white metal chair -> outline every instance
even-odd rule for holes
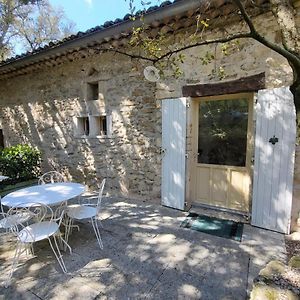
[[[5,233],[7,233],[13,229],[13,227],[17,226],[21,224],[29,221],[33,216],[30,212],[24,212],[18,211],[16,210],[14,214],[11,214],[5,213],[1,202],[0,222],[0,229],[4,229],[5,231]],[[0,198],[0,203],[1,201],[1,196]]]
[[[52,210],[49,206],[40,203],[36,203],[31,206],[26,208],[21,208],[15,207],[11,209],[8,213],[9,216],[13,216],[17,213],[29,213],[35,216],[36,222],[32,224],[26,226],[22,226],[19,231],[16,225],[13,228],[13,232],[17,238],[17,242],[15,254],[13,259],[12,268],[5,286],[9,286],[8,285],[12,277],[20,256],[23,252],[29,248],[33,249],[32,248],[33,243],[46,239],[48,240],[51,248],[63,272],[67,274],[67,270],[60,251],[57,239],[58,237],[60,242],[65,244],[65,245],[69,250],[71,254],[72,252],[71,247],[67,243],[61,236],[59,228],[64,214],[64,210],[62,210],[59,217],[55,217]],[[54,246],[51,240],[51,236],[54,241]],[[49,214],[51,219],[48,219]],[[47,221],[45,218],[47,216]]]
[[[76,204],[67,206],[67,210],[66,211],[67,217],[65,226],[66,226],[65,238],[68,242],[68,237],[72,228],[74,225],[73,224],[74,220],[77,220],[90,219],[100,248],[103,249],[103,245],[97,221],[99,221],[102,227],[103,227],[100,220],[97,220],[97,217],[100,211],[101,205],[102,196],[106,180],[107,179],[103,179],[99,189],[99,193],[97,199],[97,203]]]
[[[50,171],[46,173],[45,173],[39,178],[38,182],[39,186],[41,184],[54,183],[65,182],[65,180],[62,174],[56,171]]]

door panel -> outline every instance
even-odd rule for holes
[[[206,168],[204,167],[202,168],[197,168],[197,172],[196,176],[198,184],[196,187],[196,199],[200,199],[204,202],[203,203],[209,204],[210,192],[210,186],[206,183],[210,181],[210,168]]]
[[[222,204],[226,203],[228,186],[228,177],[227,170],[215,168],[211,168],[212,173],[211,178],[212,184],[211,182],[212,188],[211,197],[213,200],[215,205],[222,206]]]
[[[228,206],[232,209],[238,210],[241,211],[248,211],[249,207],[249,198],[250,176],[245,172],[233,170],[231,170],[230,186],[228,198],[229,200],[229,204]]]

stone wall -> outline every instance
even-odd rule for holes
[[[228,43],[227,55],[223,54],[221,45],[216,46],[212,45],[189,49],[183,52],[186,58],[184,64],[180,65],[183,71],[183,76],[176,80],[171,76],[166,76],[166,80],[160,81],[157,85],[156,97],[159,99],[182,97],[182,86],[188,84],[200,84],[234,80],[235,79],[249,76],[264,72],[266,76],[266,88],[272,88],[284,86],[289,86],[292,82],[292,72],[290,67],[285,58],[259,43],[251,39],[240,39],[237,45],[234,43]],[[277,29],[276,25],[272,16],[268,14],[255,19],[255,23],[260,32],[269,39],[280,44],[280,33]],[[213,54],[216,58],[209,63],[202,65],[201,60],[207,53]],[[228,26],[228,23],[225,28],[229,33],[232,30],[241,31],[246,29],[236,25]],[[215,29],[207,35],[207,39],[212,39],[216,37],[220,37],[220,32]],[[193,31],[187,32],[180,32],[176,40],[184,40],[184,38],[191,35]],[[224,77],[220,78],[217,74],[224,69]],[[216,75],[212,74],[216,70]],[[173,72],[166,73],[171,75]]]
[[[159,154],[161,130],[160,111],[156,104],[155,95],[155,85],[144,80],[141,73],[132,70],[134,66],[121,56],[105,55],[101,56],[66,64],[59,67],[46,69],[30,75],[18,77],[1,83],[0,91],[1,107],[1,120],[7,145],[24,142],[39,147],[43,152],[43,164],[44,170],[55,169],[62,172],[71,180],[83,182],[93,188],[100,182],[103,177],[107,178],[107,190],[112,194],[121,193],[127,195],[142,196],[148,198],[158,198],[160,193],[160,158]],[[85,96],[86,82],[90,81],[99,80],[99,92],[103,95],[105,103],[105,111],[112,115],[112,137],[92,138],[75,138],[74,117],[87,114],[87,108]],[[88,75],[91,69],[99,70],[91,76]]]
[[[0,82],[0,103],[1,107],[0,118],[7,145],[23,142],[38,146],[43,152],[44,162],[44,170],[55,169],[62,172],[71,180],[83,182],[93,188],[100,182],[103,177],[107,178],[108,191],[114,195],[122,195],[147,199],[160,199],[161,171],[161,113],[160,106],[162,99],[182,97],[182,85],[196,83],[217,82],[221,79],[213,74],[213,70],[218,71],[224,68],[226,77],[222,80],[231,80],[263,72],[266,72],[266,84],[267,88],[289,85],[292,79],[291,70],[285,59],[255,41],[246,39],[240,41],[238,47],[229,47],[228,55],[224,56],[220,46],[210,46],[184,51],[186,59],[181,66],[184,72],[181,78],[175,79],[170,70],[165,72],[165,77],[156,84],[148,82],[143,77],[144,64],[140,61],[131,61],[125,56],[114,54],[100,54],[46,69],[27,75],[20,76]],[[87,114],[86,82],[99,81],[99,92],[104,100],[104,111],[112,115],[112,136],[103,138],[75,138],[74,117]],[[256,22],[264,33],[275,41],[279,41],[280,36],[269,15],[259,17]],[[208,51],[215,54],[216,59],[204,66],[200,60]],[[173,41],[177,42],[194,33],[193,29],[186,31],[178,32]],[[208,36],[213,37],[220,33],[214,29]],[[233,29],[242,29],[237,25],[233,24]],[[190,137],[188,137],[188,150],[190,146]]]

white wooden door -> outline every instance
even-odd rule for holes
[[[262,90],[258,92],[255,151],[252,210],[252,224],[256,226],[284,233],[289,233],[292,201],[292,194],[296,131],[296,118],[292,95],[288,87],[268,90]]]
[[[184,209],[185,197],[185,169],[186,159],[185,155],[186,147],[186,98],[180,98],[178,99],[168,99],[162,101],[162,185],[161,189],[162,193],[162,205],[182,210]]]

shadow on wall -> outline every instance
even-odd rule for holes
[[[31,144],[41,149],[44,155],[43,166],[44,170],[54,169],[62,172],[71,180],[83,182],[93,188],[101,182],[102,178],[106,177],[108,190],[112,194],[119,194],[120,190],[125,195],[131,194],[138,197],[149,198],[158,198],[160,194],[160,169],[159,138],[161,134],[161,123],[160,110],[156,107],[155,90],[155,85],[141,80],[141,78],[131,77],[123,74],[114,78],[105,98],[106,102],[106,109],[112,110],[113,118],[113,127],[112,138],[74,138],[74,131],[73,118],[77,116],[78,111],[85,111],[86,103],[71,91],[69,97],[62,97],[58,86],[50,85],[45,93],[41,95],[39,91],[32,97],[23,96],[20,104],[4,107],[4,117],[10,126],[5,129],[10,142],[23,142]]]

